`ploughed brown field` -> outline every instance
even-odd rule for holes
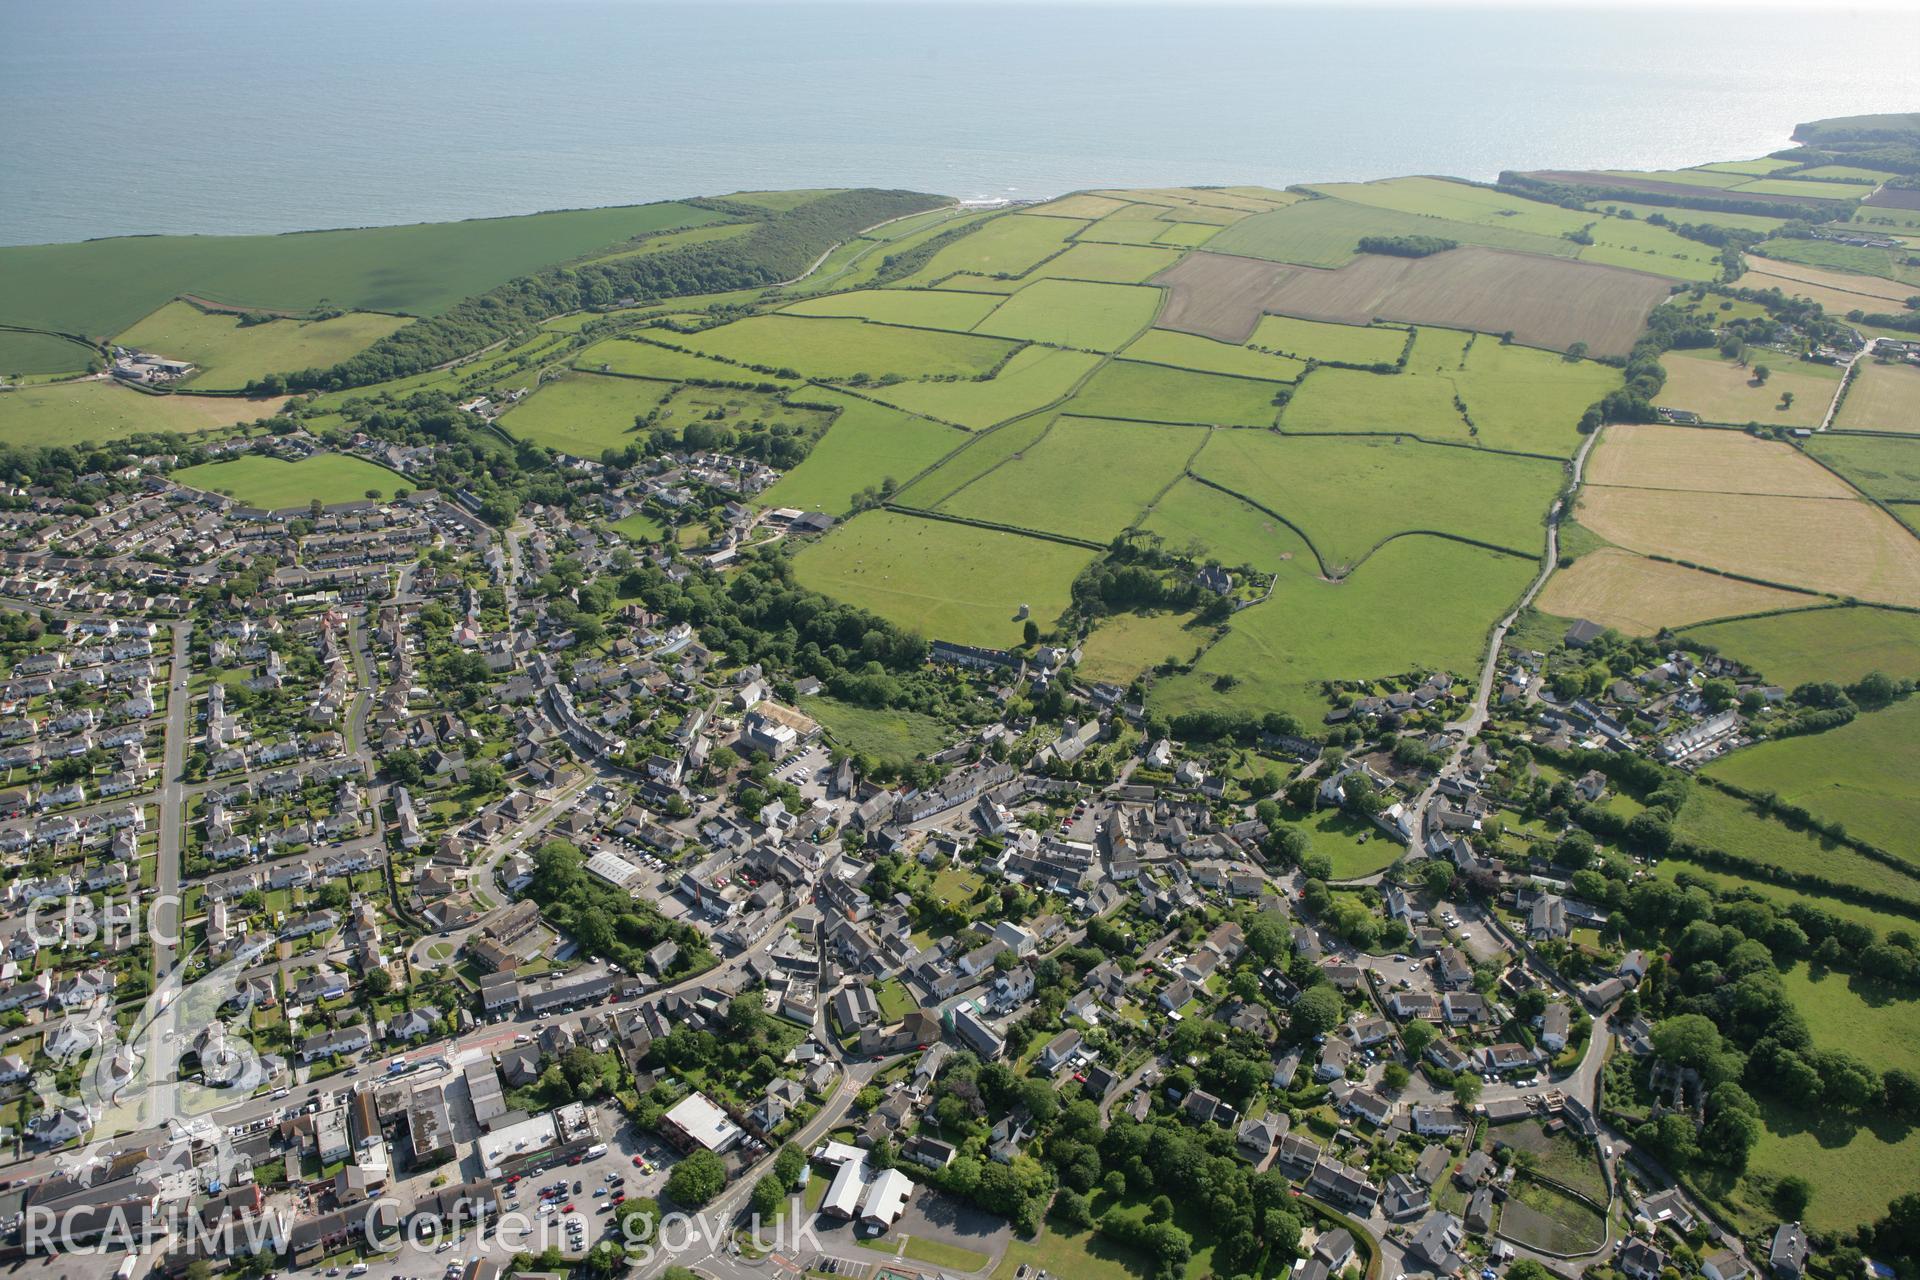
[[[1469,246],[1422,258],[1365,255],[1334,271],[1200,252],[1193,253],[1152,280],[1169,291],[1158,325],[1244,344],[1264,311],[1321,321],[1363,325],[1379,319],[1512,335],[1519,343],[1562,351],[1582,341],[1594,355],[1626,355],[1651,309],[1670,292],[1670,280],[1626,269]]]
[[[1802,196],[1779,196],[1643,178],[1632,178],[1588,171],[1531,171],[1521,176],[1551,183],[1635,191],[1684,197],[1690,202],[1719,198],[1737,199],[1743,203],[1777,205],[1785,207],[1822,203],[1851,203],[1852,197],[1837,191],[1833,198]]]
[[[1865,199],[1864,204],[1871,206],[1909,210],[1920,210],[1920,190],[1883,187]]]

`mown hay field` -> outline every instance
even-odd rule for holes
[[[1023,275],[1046,258],[1062,250],[1074,232],[1087,224],[1063,218],[1011,214],[989,218],[956,240],[938,249],[923,268],[899,282],[903,285],[930,285],[958,272],[984,275]]]
[[[1018,644],[1024,627],[1015,614],[1024,603],[1044,629],[1068,607],[1072,581],[1093,558],[1092,551],[1040,539],[884,511],[868,511],[849,520],[799,552],[793,561],[797,580],[806,587],[876,613],[929,638],[998,647]]]
[[[1790,689],[1805,683],[1821,681],[1849,684],[1876,670],[1898,679],[1920,679],[1920,614],[1858,606],[1799,611],[1716,623],[1689,629],[1689,636],[1711,645],[1760,672],[1768,682]]]
[[[1880,431],[1920,435],[1920,367],[1902,363],[1896,364],[1867,359],[1857,366],[1850,387],[1832,426],[1840,430]]]
[[[826,295],[797,302],[782,309],[787,315],[848,317],[915,327],[967,331],[992,311],[996,303],[990,295],[928,289],[865,289]]]
[[[839,416],[802,462],[756,498],[762,506],[799,508],[841,515],[851,508],[854,498],[868,488],[878,490],[889,478],[899,487],[967,440],[960,431],[848,395],[810,391],[808,400],[840,405]]]
[[[1561,481],[1561,468],[1554,462],[1427,445],[1403,438],[1308,438],[1256,432],[1216,432],[1191,467],[1196,475],[1242,494],[1301,529],[1336,575],[1355,566],[1386,538],[1413,531],[1429,531],[1486,541],[1537,557],[1544,538],[1542,518]]]
[[[1284,382],[1295,381],[1305,366],[1301,360],[1161,328],[1152,328],[1126,347],[1121,354],[1128,360],[1222,374]]]
[[[1124,244],[1078,243],[1028,273],[1028,279],[1057,278],[1099,282],[1139,284],[1170,266],[1180,257],[1180,250]],[[1147,234],[1155,240],[1164,227],[1156,222]]]
[[[1862,491],[1873,497],[1892,502],[1920,502],[1920,439],[1883,436],[1847,435],[1826,431],[1807,440],[1807,452],[1841,473]]]
[[[1182,662],[1189,661],[1210,636],[1209,628],[1189,628],[1189,615],[1162,613],[1123,613],[1102,619],[1081,644],[1082,656],[1077,668],[1080,678],[1126,685],[1143,672],[1170,657]]]
[[[1327,323],[1269,314],[1260,316],[1247,344],[1259,350],[1277,352],[1299,359],[1357,365],[1394,364],[1407,347],[1408,329]]]
[[[871,397],[938,420],[977,430],[1050,405],[1068,395],[1099,363],[1099,355],[1047,347],[1035,344],[1020,350],[992,379],[894,383],[865,390]]]
[[[1672,351],[1661,357],[1668,376],[1657,400],[1661,405],[1694,412],[1707,422],[1740,425],[1751,423],[1783,427],[1819,427],[1838,389],[1840,373],[1835,367],[1759,352],[1744,365],[1713,352]],[[1753,367],[1767,364],[1771,374],[1764,384],[1758,381]],[[1792,402],[1783,406],[1785,393],[1792,393]]]
[[[1154,425],[1062,416],[1041,440],[942,501],[938,510],[972,519],[1105,542],[1134,524],[1162,489],[1172,483],[1207,436],[1204,428]]]
[[[1360,679],[1418,669],[1474,672],[1483,655],[1489,628],[1518,598],[1537,569],[1533,561],[1438,538],[1410,536],[1387,543],[1346,580],[1332,584],[1316,577],[1311,561],[1296,561],[1278,577],[1271,599],[1235,614],[1226,637],[1212,648],[1193,671],[1156,684],[1148,700],[1155,713],[1169,715],[1192,709],[1284,710],[1314,725],[1328,707],[1317,685],[1324,680]]]
[[[1737,282],[1743,287],[1766,288],[1771,284],[1749,283],[1748,276],[1764,277],[1770,281],[1799,282],[1843,293],[1852,297],[1876,298],[1886,302],[1903,304],[1906,297],[1912,296],[1912,287],[1893,280],[1868,275],[1824,269],[1820,267],[1786,260],[1754,257],[1748,259],[1748,272]],[[1796,291],[1782,283],[1779,287],[1790,294]]]
[[[1855,282],[1876,287],[1891,283],[1864,276],[1849,276],[1841,273],[1817,272],[1840,284],[1782,274],[1783,269],[1790,269],[1798,273],[1811,273],[1819,270],[1765,259],[1748,258],[1749,267],[1736,282],[1739,287],[1760,290],[1779,288],[1784,294],[1806,298],[1819,303],[1832,315],[1843,316],[1855,310],[1874,313],[1892,310],[1889,300],[1874,294],[1856,291],[1852,286]],[[1892,283],[1893,288],[1908,287]]]
[[[1072,411],[1092,416],[1213,425],[1260,427],[1271,425],[1279,411],[1274,399],[1285,389],[1276,383],[1115,359],[1101,368],[1071,402]]]
[[[1849,834],[1913,862],[1920,875],[1920,700],[1908,698],[1885,710],[1863,713],[1851,722],[1828,732],[1759,743],[1707,764],[1704,773],[1755,793],[1773,793],[1827,821],[1839,822]]]
[[[175,301],[159,309],[116,337],[119,345],[191,361],[201,367],[183,385],[203,390],[236,390],[268,374],[329,366],[360,352],[375,341],[411,323],[410,318],[357,311],[313,322],[287,318],[243,326],[238,315],[206,312],[187,303]]]
[[[174,471],[171,478],[183,485],[231,495],[244,504],[274,510],[302,507],[317,499],[324,504],[364,501],[369,489],[391,498],[396,488],[408,486],[406,477],[365,460],[340,454],[322,453],[291,462],[264,455],[250,455],[222,462],[200,464]]]
[[[1140,286],[1046,279],[1036,281],[1008,298],[974,329],[974,333],[1034,341],[1099,352],[1112,352],[1127,344],[1151,323],[1162,298],[1158,290]]]
[[[1572,566],[1553,572],[1536,602],[1541,610],[1562,617],[1587,619],[1632,635],[1651,635],[1665,628],[1773,609],[1798,608],[1815,602],[1814,598],[1651,559],[1613,547],[1603,547],[1578,558]]]
[[[1579,522],[1612,543],[1645,554],[1657,554],[1774,583],[1873,602],[1920,606],[1920,545],[1906,529],[1866,501],[1665,491],[1585,485],[1577,500]]]
[[[1788,444],[1758,439],[1742,432],[1661,425],[1618,424],[1607,427],[1588,460],[1583,477],[1588,484],[1662,489],[1788,496],[1851,498],[1854,492],[1844,482]]]
[[[66,446],[114,441],[139,432],[194,434],[250,422],[276,414],[287,403],[284,397],[261,400],[179,394],[149,395],[104,380],[96,379],[55,384],[22,386],[0,392],[0,441],[23,446]]]
[[[690,334],[672,334],[669,340],[676,345],[749,366],[796,370],[804,375],[830,381],[892,375],[909,378],[948,375],[975,376],[993,371],[1012,349],[1012,344],[995,338],[869,323],[855,319],[762,315]],[[750,379],[750,370],[738,376]]]
[[[605,450],[644,444],[645,433],[635,429],[635,419],[660,406],[675,389],[673,384],[643,379],[576,372],[549,382],[500,417],[500,426],[517,439],[585,459],[597,461]]]

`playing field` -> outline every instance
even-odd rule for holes
[[[803,461],[757,498],[762,506],[788,506],[840,515],[850,509],[857,494],[892,480],[898,487],[966,440],[962,432],[850,396],[818,391],[809,393],[809,401],[844,406],[828,430]]]
[[[1808,453],[1838,471],[1862,491],[1874,497],[1893,502],[1920,502],[1920,438],[1854,435],[1826,432],[1810,437],[1806,443]]]
[[[1297,561],[1279,577],[1270,600],[1235,613],[1227,636],[1210,650],[1193,672],[1156,684],[1149,703],[1160,715],[1201,708],[1287,711],[1314,725],[1328,707],[1317,686],[1325,679],[1357,680],[1431,668],[1469,674],[1479,668],[1490,626],[1515,603],[1536,570],[1534,562],[1436,538],[1410,537],[1387,543],[1345,581],[1330,584],[1315,577],[1310,562]]]
[[[1098,355],[1033,344],[1021,350],[991,379],[897,383],[867,389],[868,395],[906,410],[963,427],[981,429],[1062,400],[1100,362]]]
[[[516,438],[577,457],[597,461],[606,450],[644,444],[645,432],[636,429],[636,419],[661,405],[674,390],[672,384],[641,379],[576,372],[549,382],[500,417],[500,426]]]
[[[245,504],[269,510],[304,507],[316,498],[326,505],[364,500],[370,490],[390,499],[397,488],[409,486],[405,477],[363,459],[337,454],[322,453],[291,462],[258,454],[184,468],[171,473],[171,478],[182,485],[230,495]]]
[[[330,366],[357,353],[378,340],[411,322],[404,317],[357,312],[322,320],[279,319],[245,326],[238,315],[205,312],[185,302],[170,302],[113,339],[119,345],[192,362],[201,368],[184,384],[200,390],[236,390],[267,374]]]
[[[1332,324],[1275,315],[1262,315],[1247,344],[1263,351],[1280,352],[1299,359],[1357,365],[1392,364],[1398,361],[1407,344],[1408,330],[1401,328]]]
[[[1565,239],[1505,227],[1459,222],[1326,198],[1303,201],[1279,210],[1255,214],[1221,230],[1209,243],[1210,251],[1305,266],[1338,267],[1355,260],[1361,237],[1426,235],[1451,239],[1461,244],[1517,250],[1533,254],[1573,258],[1580,247]]]
[[[607,372],[674,381],[688,379],[798,385],[798,381],[740,368],[736,365],[640,339],[631,340],[615,338],[597,342],[581,350],[573,359],[574,367],[584,371]],[[656,335],[664,341],[678,342],[680,335],[661,331]]]
[[[1118,351],[1151,323],[1160,301],[1160,291],[1147,287],[1062,280],[1039,280],[1007,298],[994,312],[976,326],[975,332],[1102,352]]]
[[[1015,615],[1024,604],[1044,629],[1067,608],[1072,580],[1094,558],[1091,551],[1047,541],[880,510],[859,515],[803,549],[794,559],[795,574],[802,585],[872,611],[930,638],[997,647],[1018,644],[1024,623]]]
[[[1579,522],[1615,545],[1646,554],[1659,554],[1775,583],[1881,603],[1920,605],[1920,545],[1905,528],[1863,500],[1779,497],[1584,486],[1576,502]]]
[[[1064,218],[1013,214],[987,219],[966,234],[936,251],[923,269],[899,282],[903,285],[931,285],[954,273],[973,273],[983,275],[1021,275],[1065,247],[1068,237],[1083,224]]]
[[[1689,637],[1715,646],[1721,652],[1754,668],[1770,683],[1791,689],[1808,682],[1828,681],[1847,685],[1876,670],[1898,679],[1920,679],[1920,614],[1856,606],[1809,610],[1713,624],[1688,630]]]
[[[1228,426],[1266,427],[1273,423],[1279,411],[1274,399],[1285,389],[1276,383],[1115,359],[1099,370],[1076,395],[1070,407],[1078,414],[1161,422],[1184,422]]]
[[[1267,572],[1275,572],[1297,559],[1306,573],[1318,574],[1318,563],[1307,543],[1282,520],[1232,495],[1188,477],[1180,480],[1160,498],[1140,527],[1161,537],[1168,549],[1190,555],[1196,560],[1216,559],[1226,566],[1247,566]]]
[[[261,400],[183,395],[148,395],[103,379],[17,388],[0,391],[0,441],[27,446],[74,445],[112,441],[137,433],[192,433],[227,427],[273,415],[286,403],[284,398]]]
[[[1663,406],[1694,412],[1707,422],[1741,425],[1749,423],[1786,427],[1818,427],[1824,418],[1839,385],[1840,371],[1832,366],[1794,360],[1765,351],[1753,354],[1746,366],[1711,353],[1672,350],[1661,358],[1668,375],[1657,401]],[[1771,372],[1765,384],[1758,381],[1754,369],[1765,364]]]
[[[1175,480],[1208,433],[1202,428],[1131,423],[1061,416],[1042,439],[941,502],[939,510],[977,520],[1105,542],[1132,525],[1160,491]]]
[[[1077,668],[1080,678],[1126,685],[1145,670],[1169,658],[1182,662],[1190,660],[1211,635],[1209,628],[1188,628],[1190,616],[1166,613],[1127,613],[1104,618],[1081,644],[1082,656]]]
[[[1920,874],[1920,700],[1909,698],[1881,711],[1864,713],[1848,724],[1823,733],[1769,741],[1740,750],[1706,766],[1705,773],[1752,792],[1771,793],[1826,820],[1837,822],[1851,835],[1913,862]]]
[[[926,289],[865,289],[807,299],[782,308],[789,315],[851,317],[893,324],[960,331],[969,330],[992,311],[997,302],[990,295]]]
[[[673,334],[664,341],[746,366],[778,370],[794,369],[805,376],[841,382],[855,378],[959,376],[974,377],[996,369],[1013,345],[995,338],[869,323],[854,319],[767,315],[751,317],[693,334]]]
[[[1544,535],[1542,518],[1561,481],[1561,468],[1553,462],[1426,445],[1404,438],[1306,438],[1255,432],[1216,432],[1193,465],[1194,474],[1242,494],[1304,531],[1334,574],[1349,570],[1385,539],[1406,532],[1438,532],[1490,542],[1527,555],[1539,555]]]
[[[517,276],[650,232],[716,222],[722,215],[681,204],[666,204],[546,213],[520,217],[267,236],[139,236],[64,244],[0,248],[0,321],[102,337],[121,332],[178,295],[194,296],[238,306],[306,310],[326,304],[345,309],[431,314]]]
[[[1587,619],[1632,635],[1651,635],[1666,627],[1679,627],[1701,621],[1775,609],[1805,607],[1814,598],[1646,558],[1618,548],[1604,547],[1579,557],[1571,567],[1554,570],[1536,603],[1542,611],[1562,617]]]
[[[1272,381],[1294,381],[1305,366],[1300,360],[1161,328],[1152,328],[1126,347],[1122,353],[1127,360]]]
[[[1920,366],[1867,359],[1857,364],[1851,385],[1833,425],[1835,429],[1877,431],[1920,434]]]
[[[1618,424],[1607,427],[1588,459],[1584,475],[1587,484],[1671,490],[1848,499],[1854,496],[1848,485],[1788,444],[1760,440],[1742,432],[1661,425]]]
[[[1178,249],[1146,247],[1120,244],[1078,243],[1030,272],[1030,278],[1058,278],[1088,281],[1136,284],[1143,282],[1174,263],[1181,256]],[[1148,230],[1149,237],[1156,237],[1164,228],[1156,222]]]

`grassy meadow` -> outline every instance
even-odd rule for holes
[[[245,326],[238,315],[206,312],[187,303],[175,301],[148,316],[113,339],[119,345],[191,361],[201,368],[183,385],[202,390],[236,390],[267,374],[330,366],[353,355],[411,322],[405,317],[355,311],[323,320],[280,319]]]
[[[635,430],[635,419],[658,407],[675,390],[670,383],[576,372],[549,382],[500,417],[500,426],[516,438],[580,458],[598,460],[604,451],[644,443],[645,432]]]
[[[848,395],[828,392],[811,392],[808,400],[840,405],[840,414],[805,459],[757,498],[765,506],[789,506],[839,515],[850,509],[856,496],[891,479],[897,488],[968,439],[960,431]]]
[[[1717,623],[1689,629],[1688,637],[1713,645],[1721,652],[1753,667],[1769,682],[1790,689],[1809,682],[1830,681],[1847,685],[1876,670],[1898,679],[1920,679],[1920,614],[1858,606],[1826,609],[1811,609]]]
[[[151,395],[102,379],[27,386],[0,391],[0,441],[31,447],[109,442],[142,432],[190,434],[228,428],[274,415],[285,402],[284,397],[259,400],[178,394]]]

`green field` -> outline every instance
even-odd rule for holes
[[[1405,849],[1370,822],[1336,809],[1319,810],[1298,824],[1308,836],[1310,853],[1327,857],[1332,865],[1331,880],[1351,880],[1371,876],[1385,869],[1404,855]]]
[[[713,387],[688,383],[679,386],[663,404],[654,422],[655,429],[678,432],[695,423],[751,435],[772,429],[810,442],[822,435],[831,423],[832,415],[829,409],[817,407],[835,399],[828,393],[810,388],[796,395],[739,387]]]
[[[1656,213],[1677,223],[1690,224],[1704,224],[1742,230],[1770,233],[1782,226],[1783,218],[1707,210],[1683,209],[1608,199],[1592,202],[1602,210],[1617,210],[1623,213],[1630,213],[1641,220]]]
[[[1771,1178],[1793,1174],[1807,1178],[1816,1187],[1806,1215],[1807,1226],[1818,1231],[1851,1231],[1884,1216],[1891,1199],[1914,1189],[1913,1170],[1920,1165],[1920,1127],[1856,1125],[1824,1108],[1808,1110],[1786,1106],[1762,1095],[1761,1111],[1767,1128],[1748,1159],[1749,1172]],[[1769,1208],[1757,1205],[1754,1220],[1772,1222],[1776,1217]]]
[[[1627,268],[1692,281],[1715,281],[1721,273],[1715,247],[1685,238],[1668,228],[1621,218],[1601,218],[1587,231],[1595,243],[1582,248],[1578,257],[1584,262]],[[1676,213],[1675,221],[1688,221]]]
[[[1396,362],[1407,345],[1408,329],[1404,327],[1380,327],[1347,325],[1307,320],[1269,314],[1261,317],[1247,345],[1265,351],[1276,352],[1304,360],[1309,359],[1359,365],[1390,364]]]
[[[1376,545],[1398,533],[1419,530],[1469,537],[1537,556],[1544,540],[1542,518],[1561,482],[1562,471],[1556,463],[1385,438],[1310,438],[1250,432],[1217,432],[1192,466],[1196,474],[1242,494],[1301,528],[1334,572],[1359,564]]]
[[[1107,353],[1123,346],[1150,324],[1160,303],[1160,291],[1146,287],[1061,280],[1038,280],[1012,295],[974,329],[976,333],[1036,341]]]
[[[353,456],[322,453],[293,462],[255,454],[222,462],[200,464],[175,471],[170,477],[182,485],[228,494],[243,503],[270,511],[305,506],[316,498],[326,505],[362,501],[371,489],[390,499],[397,488],[409,487],[405,476]]]
[[[1219,231],[1206,245],[1207,251],[1310,266],[1338,267],[1354,259],[1361,237],[1425,235],[1451,239],[1457,242],[1570,258],[1578,256],[1579,246],[1565,239],[1502,227],[1424,216],[1324,198],[1303,201],[1279,210],[1255,214]]]
[[[1162,489],[1174,481],[1207,434],[1200,428],[1129,423],[1061,416],[1039,442],[941,502],[938,510],[972,519],[1105,542],[1132,525]]]
[[[811,316],[850,317],[891,324],[960,331],[970,330],[997,305],[992,295],[925,289],[865,289],[807,299],[782,308],[788,314]]]
[[[1069,405],[1076,413],[1157,422],[1180,422],[1224,426],[1269,427],[1280,412],[1274,401],[1284,387],[1275,383],[1116,359],[1099,370]]]
[[[731,240],[752,232],[758,224],[749,221],[699,226],[652,236],[632,247],[593,257],[586,261],[597,264],[648,256],[689,246]]]
[[[1580,444],[1579,422],[1587,407],[1622,384],[1621,372],[1594,361],[1571,362],[1557,354],[1515,344],[1504,344],[1483,335],[1473,340],[1463,368],[1448,375],[1473,422],[1473,438],[1485,447],[1571,457]]]
[[[1858,606],[1802,611],[1687,628],[1686,636],[1713,645],[1721,652],[1754,668],[1769,682],[1791,689],[1808,682],[1827,681],[1848,684],[1877,669],[1897,679],[1920,679],[1920,614]]]
[[[1310,189],[1328,197],[1376,209],[1494,227],[1551,237],[1578,230],[1595,221],[1592,215],[1492,189],[1441,178],[1416,176],[1361,183],[1317,184]]]
[[[1185,248],[1197,247],[1211,240],[1219,228],[1213,225],[1190,223],[1172,223],[1157,231],[1154,238],[1156,243]]]
[[[867,393],[884,402],[945,422],[978,430],[1060,401],[1099,363],[1098,355],[1036,345],[1023,348],[991,379],[918,382],[903,382],[869,389]]]
[[[1808,452],[1840,473],[1864,493],[1886,501],[1907,502],[1920,501],[1920,436],[1912,439],[1822,433],[1806,441]]]
[[[1455,392],[1451,379],[1410,374],[1382,374],[1322,366],[1304,377],[1283,412],[1281,426],[1288,433],[1352,433],[1411,434],[1430,440],[1452,440],[1467,444],[1474,439],[1471,428],[1454,402]]]
[[[1099,282],[1139,284],[1180,259],[1181,250],[1117,244],[1078,243],[1030,272],[1029,278],[1060,278]]]
[[[102,443],[138,433],[193,433],[219,429],[273,415],[284,403],[284,398],[253,401],[232,397],[144,394],[103,379],[23,387],[0,391],[0,441],[25,446],[45,446]]]
[[[329,366],[347,358],[411,322],[406,318],[358,311],[323,320],[278,319],[267,323],[243,326],[237,315],[209,313],[183,302],[171,302],[113,339],[119,345],[190,361],[201,367],[185,385],[204,390],[237,390],[263,375]]]
[[[1663,879],[1676,880],[1683,874],[1713,886],[1717,894],[1747,890],[1783,908],[1799,903],[1806,903],[1828,912],[1838,918],[1863,923],[1882,934],[1895,929],[1913,931],[1920,928],[1920,908],[1912,915],[1901,915],[1877,910],[1838,899],[1805,893],[1783,886],[1737,874],[1720,871],[1680,858],[1668,856],[1660,862],[1657,872]]]
[[[850,520],[796,554],[793,567],[801,585],[873,611],[928,638],[1003,647],[1019,643],[1024,623],[1015,616],[1022,604],[1046,628],[1067,608],[1072,581],[1093,558],[1090,551],[1053,542],[883,511],[870,511]]]
[[[817,391],[809,393],[809,401],[843,406],[838,417],[803,461],[757,498],[762,505],[796,507],[839,515],[849,510],[857,494],[891,479],[898,487],[966,441],[964,433],[845,394]]]
[[[1896,1066],[1920,1072],[1920,1001],[1912,992],[1872,978],[1825,970],[1814,971],[1802,960],[1783,974],[1786,990],[1805,1019],[1816,1045],[1825,1048],[1845,1048],[1879,1072]]]
[[[1293,382],[1305,366],[1302,361],[1217,341],[1210,338],[1154,327],[1127,346],[1122,353],[1126,359],[1214,373],[1276,381]]]
[[[605,450],[643,444],[646,433],[635,430],[635,419],[658,407],[675,388],[663,382],[576,372],[549,382],[500,417],[500,426],[516,438],[577,457],[597,461]]]
[[[768,315],[752,317],[692,334],[675,334],[664,339],[675,345],[745,365],[781,370],[792,369],[806,376],[835,381],[896,375],[901,377],[978,376],[996,369],[1013,345],[993,338],[869,323],[854,319]]]
[[[1332,584],[1316,578],[1311,564],[1296,559],[1276,582],[1271,599],[1235,614],[1228,636],[1210,650],[1194,671],[1156,685],[1149,702],[1158,715],[1203,708],[1291,712],[1308,724],[1318,723],[1327,705],[1316,687],[1321,680],[1369,679],[1413,670],[1442,669],[1465,675],[1479,669],[1489,629],[1518,599],[1537,569],[1534,562],[1438,538],[1409,536],[1386,544],[1346,580]]]
[[[1764,157],[1752,160],[1709,163],[1695,167],[1703,171],[1745,175],[1759,177],[1769,175],[1781,169],[1794,167],[1794,161]]]
[[[1755,793],[1773,793],[1825,820],[1840,822],[1849,834],[1911,861],[1920,875],[1920,699],[1908,698],[1883,711],[1863,713],[1850,723],[1824,733],[1760,743],[1718,759],[1704,769],[1707,774]]]
[[[1185,477],[1163,495],[1141,527],[1161,537],[1170,550],[1191,554],[1197,559],[1215,558],[1228,567],[1245,565],[1267,572],[1274,572],[1298,558],[1309,572],[1317,572],[1317,565],[1307,544],[1288,525],[1236,498]]]
[[[1059,415],[1033,414],[988,432],[966,445],[959,453],[935,470],[906,488],[897,496],[904,504],[931,509],[964,486],[1028,448],[1041,439]]]
[[[935,718],[916,712],[890,709],[872,710],[824,696],[801,699],[800,710],[820,723],[829,738],[845,750],[883,761],[907,761],[939,752],[951,743],[955,733]]]
[[[1608,1198],[1606,1181],[1592,1148],[1584,1148],[1565,1130],[1549,1133],[1539,1120],[1529,1119],[1490,1127],[1487,1134],[1491,1142],[1531,1153],[1534,1158],[1531,1169],[1603,1204]]]
[[[925,267],[900,282],[904,285],[930,285],[954,273],[974,273],[984,275],[1021,275],[1064,247],[1068,236],[1085,224],[1066,219],[1013,214],[989,218],[960,238],[936,251]]]
[[[1126,685],[1145,670],[1170,657],[1186,662],[1211,635],[1207,628],[1188,629],[1189,615],[1165,613],[1125,613],[1104,618],[1082,643],[1082,657],[1077,670],[1083,679]]]
[[[517,276],[649,233],[718,221],[719,214],[681,204],[664,204],[546,213],[522,217],[262,236],[139,236],[65,244],[0,248],[0,321],[105,338],[126,329],[176,296],[190,295],[237,306],[300,310],[324,306],[429,315]]]
[[[100,359],[96,349],[50,334],[20,332],[0,330],[0,378],[15,380],[25,377],[74,373],[86,370],[90,363]]]
[[[1759,815],[1744,801],[1706,786],[1694,787],[1675,824],[1676,831],[1708,846],[1796,873],[1810,873],[1836,884],[1851,885],[1889,895],[1920,908],[1920,881],[1816,833],[1795,829]]]
[[[1881,179],[1878,175],[1864,182],[1852,183],[1828,181],[1808,181],[1795,178],[1764,178],[1743,184],[1735,190],[1735,194],[1771,195],[1820,200],[1856,200],[1868,196]]]
[[[676,350],[643,340],[608,339],[587,346],[576,355],[573,362],[576,368],[586,371],[600,371],[667,380],[693,379],[754,382],[775,382],[785,385],[797,385],[798,381],[761,373],[688,352]],[[680,335],[662,331],[659,335],[664,341],[678,342]]]

